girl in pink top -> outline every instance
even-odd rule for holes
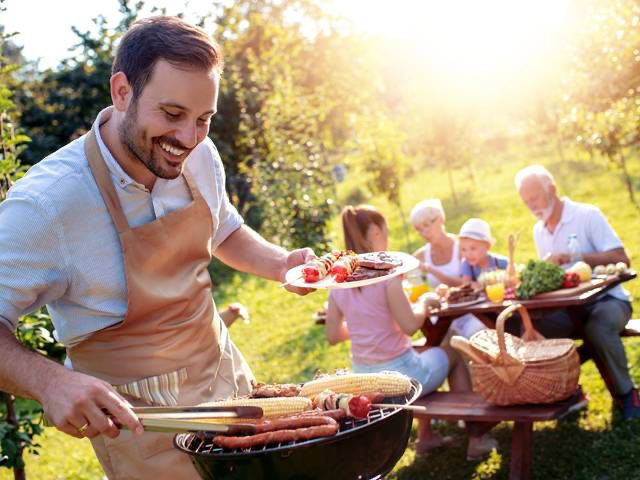
[[[384,282],[359,288],[334,290],[330,291],[325,329],[326,337],[331,345],[351,338],[352,358],[352,370],[357,373],[369,373],[387,370],[398,371],[416,379],[422,384],[422,395],[434,392],[444,381],[451,367],[465,369],[464,363],[453,360],[458,358],[452,350],[436,347],[417,354],[413,348],[410,336],[422,326],[427,314],[424,303],[412,307],[403,290],[400,277],[395,277]],[[346,248],[358,253],[388,250],[388,233],[385,217],[373,207],[369,206],[347,207],[341,212]],[[416,446],[416,454],[424,454],[433,448],[445,445],[453,441],[432,432],[428,420],[419,419],[419,436]]]

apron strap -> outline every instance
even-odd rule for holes
[[[84,145],[86,155],[94,177],[104,201],[117,229],[118,233],[122,233],[129,229],[129,225],[114,187],[111,179],[111,175],[107,167],[99,148],[94,128],[92,128],[87,135]]]

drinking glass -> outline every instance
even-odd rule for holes
[[[485,290],[487,295],[487,297],[490,301],[495,303],[499,303],[503,301],[505,296],[505,285],[503,281],[497,282],[486,286]]]

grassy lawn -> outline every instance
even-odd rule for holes
[[[535,255],[531,235],[533,218],[519,200],[513,186],[513,176],[518,169],[534,161],[546,164],[556,176],[561,193],[577,200],[596,204],[603,210],[622,239],[631,255],[640,253],[640,240],[637,229],[640,214],[629,205],[623,183],[602,164],[584,160],[555,163],[543,154],[523,153],[517,150],[486,161],[484,167],[475,170],[475,183],[465,171],[455,173],[457,203],[452,199],[446,174],[428,168],[404,185],[402,195],[405,213],[418,201],[428,196],[440,197],[445,203],[448,230],[455,233],[468,216],[480,216],[489,221],[498,240],[495,251],[506,254],[506,236],[513,231],[521,233],[516,260],[523,262]],[[326,300],[326,292],[318,292],[303,298],[284,293],[276,284],[236,274],[229,282],[217,287],[215,295],[219,306],[238,300],[247,305],[251,313],[251,324],[235,324],[232,329],[233,338],[247,358],[258,379],[265,381],[300,382],[310,378],[316,369],[329,370],[350,365],[348,343],[329,348],[322,327],[314,325],[311,316]],[[536,426],[533,479],[602,479],[639,478],[640,456],[636,455],[640,429],[640,422],[624,422],[611,416],[611,400],[594,366],[588,363],[582,370],[581,382],[590,400],[588,409],[566,421],[541,423]],[[442,424],[437,427],[457,438],[456,446],[417,460],[414,453],[415,430],[405,454],[389,478],[396,479],[506,479],[508,475],[511,425],[505,423],[494,430],[500,442],[500,451],[483,462],[466,462],[465,457],[466,436],[454,425]],[[43,445],[41,456],[27,458],[27,474],[31,479],[100,479],[100,469],[92,455],[88,441],[78,441],[49,429],[39,442]],[[409,232],[409,245],[406,244],[402,220],[397,212],[381,198],[368,200],[382,209],[390,221],[391,249],[411,251],[422,243],[415,232]],[[634,380],[639,383],[640,338],[625,341]],[[362,187],[348,181],[339,186],[339,197],[345,199]],[[627,287],[637,297],[640,292],[640,282],[631,282]],[[334,223],[333,233],[337,247],[343,246]],[[0,470],[0,480],[12,478],[8,470]],[[640,176],[640,162],[635,161],[633,175]],[[640,305],[635,300],[636,317]]]

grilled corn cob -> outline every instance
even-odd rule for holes
[[[386,396],[394,396],[407,394],[411,389],[411,381],[409,377],[393,372],[395,373],[378,373],[356,374],[332,375],[324,376],[306,383],[303,386],[300,395],[308,397],[314,397],[326,389],[336,393],[345,393],[355,395],[360,395],[370,393],[380,393]]]
[[[251,398],[249,399],[235,399],[212,402],[201,404],[204,406],[257,406],[263,408],[263,419],[268,419],[297,414],[312,409],[312,403],[309,398],[296,396],[296,397]],[[242,419],[238,418],[224,421],[237,422],[242,422]],[[220,422],[220,419],[216,419],[215,422]]]

